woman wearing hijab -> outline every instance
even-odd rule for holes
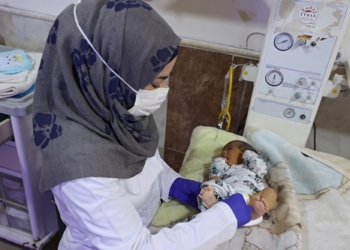
[[[200,189],[200,183],[182,178],[162,160],[157,150],[158,132],[152,114],[166,98],[169,89],[164,83],[175,63],[180,39],[160,16],[146,3],[136,0],[85,0],[78,4],[69,6],[56,18],[48,37],[36,84],[33,119],[35,145],[39,147],[43,163],[39,191],[52,190],[62,220],[67,226],[60,242],[59,249],[210,249],[232,237],[237,227],[250,221],[251,208],[246,205],[241,195],[233,196],[217,204],[188,223],[179,223],[172,228],[165,228],[152,236],[147,228],[159,207],[160,199],[166,202],[172,198],[197,208],[197,199]]]

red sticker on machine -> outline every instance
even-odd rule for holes
[[[299,11],[298,16],[300,21],[304,23],[309,24],[315,22],[319,15],[319,11],[317,7],[315,5],[311,4],[306,4],[308,5],[304,5]]]

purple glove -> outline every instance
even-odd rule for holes
[[[251,216],[252,208],[251,206],[247,206],[245,201],[242,195],[238,193],[237,193],[222,201],[223,202],[227,204],[231,209],[236,217],[238,223],[237,227],[244,225],[250,221],[251,221]]]
[[[173,183],[171,187],[169,192],[169,196],[174,198],[187,205],[189,205],[197,209],[198,211],[197,198],[197,197],[200,191],[200,187],[201,183],[196,181],[186,179],[182,178],[177,178]]]

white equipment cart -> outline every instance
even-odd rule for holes
[[[32,104],[35,85],[28,91],[19,95],[9,98],[0,99],[0,237],[18,244],[34,249],[41,249],[45,244],[58,230],[58,225],[56,209],[55,205],[51,202],[52,196],[51,191],[42,194],[38,191],[40,172],[40,165],[37,158],[37,149],[34,143],[32,134]],[[0,45],[0,51],[5,51],[11,49]]]

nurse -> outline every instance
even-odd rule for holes
[[[40,191],[52,190],[62,220],[67,226],[60,242],[59,249],[161,249],[212,249],[219,244],[232,238],[237,228],[250,220],[251,207],[247,206],[240,194],[218,203],[188,223],[179,223],[172,228],[164,228],[155,235],[151,235],[147,227],[158,209],[160,200],[178,199],[182,203],[196,207],[201,183],[182,178],[162,160],[157,150],[158,132],[152,114],[166,98],[169,89],[164,82],[169,75],[176,61],[180,39],[160,16],[146,3],[136,0],[85,0],[79,4],[69,6],[58,16],[51,29],[43,55],[35,90],[33,119],[35,144],[40,150],[43,163],[40,184]]]

